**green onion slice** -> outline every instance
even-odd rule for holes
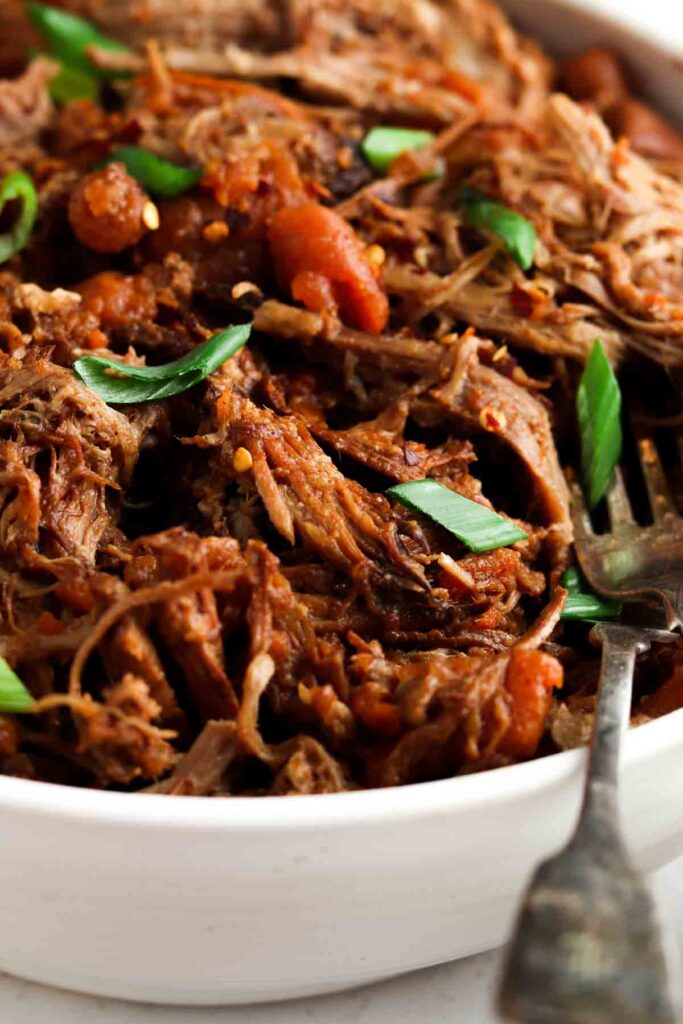
[[[0,712],[7,713],[21,713],[30,710],[34,704],[34,699],[28,690],[11,668],[4,658],[0,657]]]
[[[6,262],[9,258],[23,249],[28,242],[34,226],[38,211],[38,198],[32,179],[22,171],[17,170],[9,173],[0,183],[0,213],[4,208],[6,204],[15,200],[21,202],[21,210],[12,227],[0,235],[0,264]]]
[[[59,71],[49,84],[50,95],[55,102],[60,103],[76,100],[87,99],[97,103],[99,96],[99,81],[92,75],[72,67],[62,64]]]
[[[386,492],[412,510],[424,514],[456,536],[473,552],[484,552],[506,546],[525,539],[528,535],[508,520],[482,505],[455,492],[434,480],[425,479],[396,485]]]
[[[401,154],[407,151],[416,151],[424,148],[434,140],[435,136],[431,131],[380,126],[376,126],[369,131],[361,143],[361,149],[367,161],[375,172],[382,175],[387,174],[393,161]]]
[[[110,404],[130,404],[163,399],[179,394],[197,385],[239,350],[248,341],[252,327],[251,323],[234,326],[221,331],[186,355],[168,364],[156,367],[135,366],[113,360],[92,356],[85,356],[75,362],[74,370],[81,380],[105,401]]]
[[[570,568],[564,575],[562,583],[567,590],[568,594],[562,613],[562,618],[568,620],[589,620],[598,621],[618,618],[621,612],[621,605],[615,600],[601,598],[593,593],[583,589],[584,584],[577,568]]]
[[[170,162],[145,149],[134,146],[125,146],[115,149],[103,163],[122,162],[129,173],[153,196],[161,198],[174,198],[186,192],[198,184],[202,177],[203,172]]]
[[[501,203],[493,200],[468,186],[462,186],[459,191],[459,196],[464,204],[465,222],[468,226],[488,231],[500,239],[508,252],[524,271],[529,270],[533,264],[537,237],[534,225],[525,218]]]
[[[590,507],[594,509],[605,493],[621,454],[622,443],[621,414],[621,395],[619,385],[600,341],[596,340],[580,381],[576,401],[581,443],[581,456],[584,487]]]
[[[46,4],[31,2],[26,5],[30,18],[44,39],[50,53],[70,68],[102,78],[129,77],[128,72],[120,72],[98,68],[89,58],[87,52],[90,47],[126,53],[132,52],[125,45],[100,33],[90,22],[65,11]]]

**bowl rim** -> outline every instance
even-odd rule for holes
[[[575,777],[577,785],[587,748],[580,748],[542,756],[532,760],[468,775],[392,787],[350,791],[297,798],[240,796],[219,798],[200,796],[170,797],[162,794],[117,792],[88,789],[0,775],[0,810],[74,823],[184,830],[219,832],[244,831],[338,829],[361,823],[390,825],[453,812],[495,807],[513,798],[552,790],[557,784]],[[675,62],[678,69],[683,45],[657,25],[636,4],[625,7],[608,6],[605,0],[544,0],[550,6],[591,16],[608,28],[610,24]],[[654,759],[679,745],[683,748],[683,708],[628,730],[621,758],[625,769]]]
[[[222,832],[244,831],[340,829],[362,824],[388,825],[474,810],[490,809],[516,798],[542,793],[574,778],[578,784],[587,749],[580,748],[543,756],[530,761],[463,776],[386,788],[350,791],[294,798],[241,796],[221,798],[198,796],[171,797],[160,794],[101,791],[6,776],[0,777],[0,811],[26,813],[42,818],[85,824],[107,824],[126,827]],[[622,760],[626,770],[683,745],[683,707],[661,717],[628,730]]]
[[[660,51],[675,62],[680,59],[683,49],[683,35],[677,36],[665,18],[653,18],[646,5],[642,5],[642,0],[623,0],[618,4],[613,0],[543,0],[543,4],[569,12],[573,10],[587,18],[591,19],[604,30],[611,25],[632,38]],[[510,0],[497,0],[506,13]]]

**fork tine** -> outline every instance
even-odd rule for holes
[[[654,522],[660,521],[667,516],[677,515],[677,510],[670,492],[659,454],[653,440],[646,436],[638,436],[637,441],[637,449],[641,467],[647,490]]]
[[[612,531],[624,526],[634,526],[635,522],[627,492],[623,481],[623,477],[620,467],[617,467],[612,481],[606,494],[606,499]]]
[[[582,540],[588,542],[595,536],[588,508],[586,504],[581,486],[577,481],[573,480],[570,484],[571,502],[571,512],[575,535],[577,543],[581,543]]]

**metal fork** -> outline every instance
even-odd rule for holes
[[[526,893],[506,962],[499,999],[500,1011],[509,1019],[535,1024],[675,1024],[680,1004],[679,966],[671,937],[660,925],[657,910],[644,877],[633,867],[621,834],[617,794],[619,749],[629,718],[635,658],[653,643],[675,639],[671,632],[607,623],[594,626],[590,640],[603,646],[596,715],[582,810],[576,832],[564,850],[539,866]],[[680,624],[683,565],[683,524],[672,503],[656,450],[647,438],[637,442],[655,524],[644,531],[635,524],[621,476],[616,477],[607,497],[612,533],[595,535],[580,489],[574,488],[573,501],[577,553],[581,567],[596,591],[625,600],[658,597],[669,628]]]
[[[680,629],[683,625],[683,519],[676,509],[656,447],[651,438],[640,433],[636,440],[640,463],[649,499],[654,524],[644,528],[635,522],[620,470],[616,472],[606,497],[612,532],[596,536],[580,488],[575,483],[572,488],[573,512],[577,554],[582,571],[595,591],[602,595],[625,601],[656,600],[663,607],[665,628]]]

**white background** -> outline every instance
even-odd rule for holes
[[[498,1024],[492,1003],[500,957],[496,952],[409,975],[389,982],[334,996],[266,1006],[212,1009],[171,1008],[120,1003],[53,990],[0,975],[0,1024]],[[592,6],[615,10],[632,23],[639,21],[652,32],[683,40],[683,0],[593,0]],[[657,873],[654,880],[662,904],[673,921],[683,950],[683,863],[683,859]]]

